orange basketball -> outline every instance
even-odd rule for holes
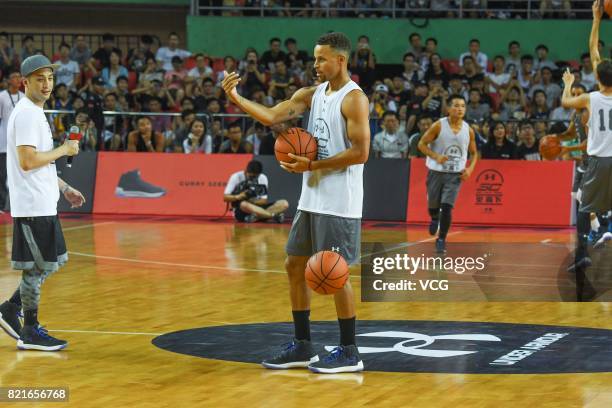
[[[544,160],[556,160],[561,153],[562,149],[559,138],[551,135],[548,135],[543,137],[540,141],[539,147],[539,151],[541,156]]]
[[[311,160],[316,160],[318,147],[316,139],[307,131],[301,128],[291,128],[286,131],[279,134],[275,142],[275,155],[278,161],[292,163],[294,160],[289,157],[287,153],[291,153],[295,155],[307,157]]]
[[[603,6],[604,10],[608,16],[612,18],[612,0],[605,0]]]
[[[330,251],[320,251],[312,256],[308,261],[306,268],[305,275],[306,281],[309,287],[317,293],[326,295],[333,294],[343,288],[349,276],[349,268],[344,258],[338,253]]]

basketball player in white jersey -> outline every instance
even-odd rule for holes
[[[257,120],[267,126],[293,119],[310,109],[308,129],[318,140],[318,157],[315,161],[292,155],[293,163],[282,162],[281,166],[289,172],[303,173],[302,193],[286,247],[287,256],[285,266],[289,279],[291,300],[296,337],[277,355],[263,362],[264,368],[283,369],[306,366],[312,371],[322,373],[354,372],[364,370],[355,342],[355,309],[353,292],[349,281],[334,297],[340,328],[340,345],[320,361],[310,342],[310,292],[305,281],[305,267],[310,256],[321,250],[336,250],[351,264],[359,262],[360,233],[363,197],[363,166],[369,155],[370,138],[368,98],[348,74],[347,63],[351,50],[350,41],[343,33],[329,33],[320,37],[314,49],[315,68],[321,85],[299,89],[290,99],[270,108],[245,99],[235,89],[241,78],[235,73],[226,73],[222,84],[225,91],[234,103]]]
[[[598,51],[599,27],[603,13],[601,2],[598,0],[593,3],[593,21],[591,34],[589,42],[591,60],[596,74],[599,91],[573,97],[570,91],[575,78],[567,69],[563,76],[564,88],[561,103],[566,108],[585,109],[589,111],[587,150],[589,157],[588,166],[583,178],[581,201],[577,222],[577,247],[575,261],[570,270],[582,269],[590,266],[591,262],[587,252],[588,236],[590,225],[590,212],[605,214],[612,209],[612,61],[606,59],[602,61]]]
[[[426,165],[429,170],[427,178],[427,185],[428,207],[431,218],[429,231],[432,236],[438,234],[435,244],[437,253],[442,254],[446,253],[446,238],[451,225],[452,211],[461,186],[461,182],[467,180],[472,173],[476,165],[478,157],[474,131],[463,119],[466,111],[466,101],[461,95],[454,95],[449,98],[448,116],[437,121],[428,129],[419,142],[418,147],[426,156]],[[466,167],[468,156],[468,150],[471,157],[470,166]]]

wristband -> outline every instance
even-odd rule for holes
[[[61,189],[60,187],[60,192],[63,194],[70,189],[70,186],[66,183]]]

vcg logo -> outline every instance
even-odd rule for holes
[[[572,327],[487,322],[371,320],[357,321],[357,343],[366,371],[406,372],[522,374],[557,373],[612,372],[612,354],[609,349],[612,342],[612,330]],[[272,354],[277,353],[282,344],[292,340],[294,333],[293,324],[275,322],[198,328],[165,334],[154,339],[152,344],[169,351],[204,358],[258,364]],[[311,335],[313,344],[320,357],[338,345],[338,322],[325,321],[311,323]]]

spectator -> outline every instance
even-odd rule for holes
[[[209,100],[206,108],[206,112],[212,115],[217,114],[224,113],[220,102],[218,99],[214,98]]]
[[[139,78],[139,87],[148,87],[154,79],[162,83],[164,74],[163,70],[159,69],[156,62],[154,58],[147,58],[145,67]]]
[[[122,142],[121,134],[123,133],[124,127],[124,120],[122,116],[118,115],[112,115],[108,114],[104,116],[104,128],[101,137],[104,148],[104,150],[111,151],[116,151],[120,150]],[[118,111],[118,96],[113,91],[104,96],[104,104],[103,106],[105,111]]]
[[[79,147],[80,151],[95,151],[97,144],[97,131],[94,123],[89,118],[88,111],[84,109],[80,109],[76,111],[75,122],[79,129],[80,133],[82,136],[80,140]]]
[[[245,60],[241,62],[242,67],[240,77],[241,75],[241,81],[240,83],[242,90],[246,97],[251,97],[256,89],[261,89],[265,87],[266,77],[263,66],[259,64],[257,52],[253,49],[252,50],[248,50],[245,56]]]
[[[271,219],[279,223],[284,222],[284,211],[286,211],[289,205],[286,200],[279,200],[273,203],[268,203],[268,179],[264,173],[262,163],[256,160],[252,160],[247,166],[245,171],[240,171],[231,175],[226,186],[223,199],[226,203],[230,203],[233,209],[235,219],[240,222],[245,222],[249,223],[259,221],[263,221]]]
[[[102,69],[101,75],[105,83],[105,87],[108,91],[117,87],[117,78],[121,76],[128,77],[129,73],[126,67],[125,67],[120,64],[121,58],[121,52],[111,51],[110,56],[110,64],[106,67]]]
[[[409,158],[426,158],[425,154],[421,152],[418,148],[418,144],[421,138],[425,133],[432,125],[433,121],[432,117],[427,115],[423,115],[418,119],[417,126],[418,132],[412,134],[409,138]]]
[[[268,94],[276,100],[281,101],[286,99],[285,91],[287,87],[295,82],[295,79],[291,77],[287,70],[285,62],[281,60],[276,62],[274,72],[271,76],[271,81],[270,79]]]
[[[101,134],[103,130],[104,120],[102,105],[103,107],[104,85],[104,80],[100,77],[95,77],[88,80],[86,84],[79,92],[83,100],[91,118],[96,125],[97,133]],[[77,109],[76,105],[73,101],[73,108]],[[100,150],[100,146],[98,146],[98,150]]]
[[[258,155],[270,155],[274,154],[274,146],[275,140],[271,133],[267,131],[265,126],[259,122],[255,122],[253,129],[254,129],[254,133],[251,134],[246,137],[246,141],[253,146],[253,154]]]
[[[505,62],[505,71],[512,76],[517,75],[520,69],[521,65],[521,58],[520,43],[517,41],[511,41],[508,46],[508,51],[509,55]]]
[[[478,73],[477,67],[474,61],[474,60],[471,56],[467,56],[463,58],[463,65],[461,73],[463,77],[464,82],[470,82]]]
[[[536,59],[534,65],[534,69],[539,72],[542,68],[546,67],[553,71],[558,69],[557,65],[552,61],[548,59],[548,55],[549,51],[547,46],[543,44],[539,44],[535,49],[536,53]]]
[[[129,133],[128,136],[127,151],[134,152],[163,152],[164,144],[164,137],[162,133],[153,131],[152,123],[150,118],[146,116],[142,116],[137,119],[137,129]]]
[[[521,68],[518,73],[517,78],[521,87],[524,91],[528,91],[529,89],[537,83],[538,79],[536,73],[533,68],[533,57],[530,55],[525,55],[521,57]]]
[[[516,146],[512,141],[508,140],[506,133],[506,128],[502,122],[494,122],[489,128],[488,142],[481,148],[481,157],[484,159],[516,159]]]
[[[200,111],[205,110],[208,103],[211,99],[217,99],[218,95],[213,80],[209,78],[207,78],[202,81],[202,85],[201,90],[198,86],[194,92],[194,101],[196,110]]]
[[[539,153],[539,146],[537,138],[536,140],[534,129],[531,123],[527,121],[523,121],[520,125],[520,133],[519,138],[520,142],[516,151],[517,158],[524,160],[541,160]]]
[[[21,55],[21,61],[22,61],[31,56],[36,54],[38,52],[37,51],[34,47],[34,40],[32,36],[31,35],[27,35],[23,37],[22,42],[22,47],[20,57]]]
[[[432,53],[430,57],[430,61],[428,65],[428,68],[425,74],[425,80],[429,81],[434,78],[441,80],[444,86],[446,86],[448,82],[449,78],[448,74],[442,65],[442,61],[440,55],[436,53]]]
[[[0,32],[0,71],[5,74],[8,73],[9,69],[17,65],[16,56],[14,49],[10,46],[9,39],[9,34],[6,32]]]
[[[488,119],[490,114],[490,106],[486,103],[481,103],[481,94],[479,90],[475,89],[471,89],[469,93],[469,102],[466,107],[466,111],[465,118],[466,121],[472,121],[481,122]]]
[[[501,108],[499,115],[499,120],[503,121],[507,121],[511,119],[521,120],[525,118],[526,114],[527,103],[525,95],[522,89],[518,84],[517,80],[512,80],[507,91],[503,92],[502,91]]]
[[[422,107],[423,111],[432,117],[437,117],[445,116],[447,112],[447,103],[448,93],[442,86],[442,80],[435,78],[431,78],[428,83],[429,87],[429,94],[422,103]]]
[[[472,39],[469,43],[469,51],[468,51],[460,55],[459,62],[460,66],[464,66],[464,58],[470,55],[477,66],[476,68],[477,72],[487,72],[488,60],[487,55],[480,51],[480,41],[477,39]]]
[[[203,153],[208,154],[212,153],[212,136],[206,133],[206,126],[204,121],[198,118],[195,118],[190,125],[188,135],[183,142],[183,150],[185,154],[196,153]]]
[[[171,120],[169,116],[163,115],[155,115],[149,118],[148,118],[151,123],[152,128],[155,133],[159,133],[163,135],[168,131],[171,130]],[[150,99],[148,104],[150,112],[158,114],[163,112],[162,107],[162,102],[161,98],[155,96]]]
[[[468,91],[464,84],[462,75],[457,74],[453,74],[450,78],[449,82],[448,93],[450,95],[461,95],[467,101],[469,96]]]
[[[236,70],[237,66],[236,60],[234,57],[230,56],[225,56],[224,59],[224,71],[229,72],[227,73],[233,72]],[[221,87],[221,83],[223,79],[223,76],[221,72],[217,72],[217,86]]]
[[[66,85],[61,83],[55,87],[54,92],[55,96],[54,100],[53,109],[58,110],[72,110],[72,101],[70,97],[70,93],[69,92]]]
[[[168,36],[168,45],[158,49],[156,55],[156,59],[158,62],[158,66],[164,70],[169,71],[173,69],[172,62],[173,57],[177,56],[183,59],[187,58],[191,56],[191,52],[178,48],[180,38],[176,32],[171,32]]]
[[[111,53],[115,52],[119,55],[121,55],[121,50],[115,47],[115,38],[113,34],[107,33],[102,35],[102,39],[103,43],[102,47],[97,50],[93,55],[93,58],[96,62],[98,68],[110,67],[110,63]]]
[[[55,63],[59,65],[55,72],[56,74],[56,84],[64,84],[71,90],[76,90],[80,83],[80,72],[79,65],[76,61],[70,60],[70,49],[69,45],[65,43],[61,43],[59,47],[59,52],[60,58]]]
[[[546,135],[548,130],[547,121],[545,120],[535,120],[534,122],[533,120],[534,130],[535,136],[537,140],[539,140]]]
[[[409,35],[409,48],[407,49],[407,53],[411,53],[415,58],[417,62],[421,62],[421,56],[424,51],[424,47],[422,45],[422,36],[418,33],[414,32]]]
[[[177,120],[174,124],[174,152],[184,152],[183,148],[183,144],[189,134],[191,124],[196,118],[195,111],[186,109],[181,112],[180,120]]]
[[[370,102],[370,117],[373,119],[381,119],[385,111],[397,111],[397,106],[395,102],[389,96],[389,90],[387,86],[383,84],[380,84],[376,86]]]
[[[429,64],[431,55],[436,54],[437,52],[437,47],[438,43],[436,39],[431,37],[426,40],[424,53],[423,51],[419,62],[422,70],[427,71]]]
[[[561,17],[569,18],[573,17],[573,13],[571,13],[571,4],[570,0],[540,0],[540,14],[542,18],[546,18],[547,16],[554,17],[554,16]]]
[[[129,82],[127,76],[119,76],[116,80],[116,84],[117,84],[116,88],[111,91],[117,93],[119,100],[124,97],[127,102],[129,107],[132,108],[134,105],[134,96],[130,93],[129,88]]]
[[[359,83],[363,90],[368,90],[374,82],[376,75],[376,58],[374,52],[371,50],[368,37],[364,35],[361,35],[358,40],[356,51],[352,51],[350,68],[351,72],[359,76]]]
[[[183,60],[177,56],[173,56],[172,59],[172,69],[167,71],[164,76],[164,86],[170,90],[179,91],[184,92],[182,91],[185,87],[185,79],[188,73],[183,66]],[[181,99],[181,98],[177,96],[177,99]]]
[[[417,118],[422,116],[424,111],[422,107],[422,103],[428,95],[429,91],[428,85],[423,81],[419,81],[415,86],[414,93],[411,99],[407,105],[407,110],[406,114],[407,118],[405,129],[405,133],[410,134],[413,130],[417,121]]]
[[[596,82],[596,78],[589,53],[584,53],[581,57],[581,68],[580,75],[581,79],[579,82],[585,86],[589,92],[595,88]]]
[[[383,114],[382,121],[382,131],[376,134],[374,137],[372,145],[372,150],[376,158],[407,158],[409,147],[409,141],[407,135],[399,130],[400,121],[399,120],[399,115],[393,111],[388,111]]]
[[[534,92],[530,112],[530,119],[539,119],[548,120],[550,113],[549,108],[547,104],[547,98],[546,94],[543,90],[539,89]]]
[[[127,56],[127,65],[130,71],[133,71],[137,73],[141,73],[145,70],[147,59],[151,58],[155,61],[155,55],[152,51],[153,42],[153,38],[149,35],[141,35],[140,40],[139,47],[129,50]]]
[[[213,152],[220,152],[220,148],[224,138],[224,131],[222,122],[222,118],[214,118],[213,116],[210,133],[212,137],[213,141]]]
[[[402,77],[404,80],[406,89],[411,89],[413,86],[413,84],[424,79],[425,74],[421,67],[417,62],[415,55],[410,52],[403,55],[403,68]]]
[[[306,63],[309,59],[308,53],[306,51],[298,49],[297,42],[294,38],[287,38],[284,43],[287,50],[287,58],[285,62],[290,70],[295,71],[303,71]]]
[[[84,35],[77,35],[74,42],[73,46],[70,51],[69,58],[74,61],[75,61],[82,67],[89,64],[92,57],[92,54],[90,49],[86,42]]]
[[[287,58],[287,56],[281,49],[281,40],[276,37],[269,40],[270,49],[264,52],[261,58],[261,63],[266,69],[272,72],[274,71],[276,62],[283,60],[284,62]]]
[[[187,83],[191,83],[195,82],[199,80],[201,81],[206,78],[212,78],[213,72],[212,68],[210,66],[210,58],[201,53],[197,53],[195,57],[196,66],[189,71],[185,80]]]
[[[504,68],[505,66],[505,60],[503,56],[499,55],[494,57],[493,64],[493,72],[486,74],[485,81],[489,85],[488,89],[490,93],[496,94],[500,94],[500,91],[506,89],[511,79],[510,73],[505,72]]]
[[[410,100],[411,96],[410,91],[406,89],[404,79],[400,76],[394,76],[392,80],[386,79],[385,82],[389,90],[390,99],[394,101],[396,105],[396,107],[404,105]]]
[[[553,109],[557,106],[559,99],[562,93],[561,87],[557,84],[552,82],[553,75],[551,69],[547,67],[542,67],[540,75],[541,80],[539,84],[534,85],[530,90],[531,98],[533,98],[536,91],[540,90],[544,91],[547,97],[547,104],[549,109]]]
[[[243,140],[242,128],[238,121],[229,124],[227,128],[228,134],[228,140],[224,141],[219,149],[219,153],[233,153],[238,154],[251,153],[253,149],[251,144]]]

